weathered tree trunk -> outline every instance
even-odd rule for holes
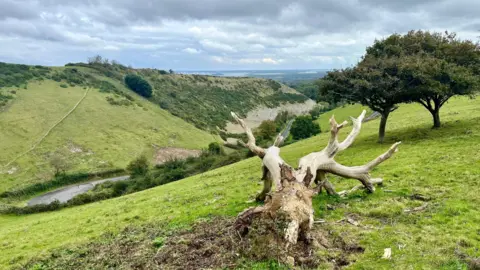
[[[381,119],[379,127],[379,134],[378,141],[379,143],[383,143],[385,136],[387,122],[390,111],[386,111],[388,112],[382,112],[381,115]]]
[[[353,129],[344,141],[338,142],[338,131],[348,123],[337,124],[333,116],[330,120],[331,130],[331,136],[327,146],[321,152],[314,152],[301,158],[299,162],[299,168],[294,170],[280,158],[280,150],[279,146],[288,135],[288,128],[279,135],[272,146],[266,149],[256,146],[253,134],[244,121],[232,113],[233,118],[245,129],[249,140],[244,145],[261,158],[263,165],[263,178],[265,182],[263,191],[257,196],[257,200],[265,200],[264,205],[247,209],[238,216],[235,227],[241,235],[258,238],[255,242],[270,248],[274,247],[286,251],[300,240],[310,241],[309,233],[313,223],[312,197],[319,193],[324,188],[328,194],[344,195],[364,187],[370,192],[375,192],[374,184],[382,184],[382,178],[371,179],[369,172],[376,166],[392,156],[396,152],[400,142],[395,143],[388,151],[364,165],[348,167],[338,163],[334,160],[335,155],[349,147],[359,133],[366,110],[356,119],[352,117]],[[329,173],[359,180],[362,184],[349,191],[336,192],[326,176]],[[270,192],[272,181],[276,186],[275,192]],[[287,257],[283,259],[287,262]]]
[[[440,128],[441,126],[441,122],[440,117],[439,108],[435,108],[435,110],[430,111],[433,117],[433,121],[434,123],[433,128]]]
[[[277,228],[272,231],[275,235],[271,236],[269,240],[275,242],[274,246],[282,242],[286,249],[291,244],[296,244],[299,238],[308,239],[308,233],[313,224],[313,217],[312,198],[316,191],[309,188],[309,183],[303,182],[298,182],[293,173],[293,169],[284,164],[279,166],[281,173],[281,190],[268,195],[263,206],[250,208],[241,213],[237,218],[235,226],[238,231],[244,236],[249,233],[250,228],[253,223],[269,223]]]

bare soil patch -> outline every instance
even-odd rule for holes
[[[274,246],[266,247],[259,245],[250,238],[240,236],[233,228],[235,218],[214,218],[207,221],[201,221],[189,228],[178,231],[167,231],[163,230],[165,224],[152,224],[139,227],[129,227],[118,234],[106,234],[94,242],[80,246],[66,247],[54,251],[49,255],[32,261],[17,269],[29,269],[36,267],[40,269],[184,269],[231,269],[248,267],[254,261],[278,260],[279,256],[290,256],[295,260],[295,265],[303,269],[320,268],[339,269],[351,263],[350,255],[364,252],[363,248],[350,239],[343,238],[322,227],[316,227],[312,232],[313,243],[299,242],[294,246],[290,247],[287,252]]]
[[[160,148],[156,149],[155,158],[155,163],[157,164],[161,164],[174,159],[182,159],[180,160],[186,159],[189,157],[197,157],[201,154],[201,150],[196,150],[180,148],[168,147],[163,147],[165,148]]]

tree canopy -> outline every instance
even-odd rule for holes
[[[152,96],[152,88],[150,84],[144,79],[138,75],[134,74],[129,74],[125,76],[125,82],[128,87],[135,92],[147,98]]]
[[[318,123],[312,121],[312,119],[310,115],[306,115],[304,116],[298,116],[293,123],[291,129],[291,133],[294,139],[298,140],[299,139],[309,138],[310,137],[318,134],[321,132],[320,127]]]
[[[456,34],[418,31],[411,31],[404,35],[394,34],[382,40],[376,40],[373,45],[367,48],[367,53],[355,67],[330,72],[319,82],[319,95],[326,97],[332,102],[344,101],[363,104],[378,112],[382,115],[379,131],[379,142],[383,141],[388,115],[397,108],[395,104],[402,103],[417,102],[423,105],[432,114],[435,128],[441,126],[439,110],[453,95],[473,95],[477,91],[478,79],[480,72],[480,45],[471,41],[457,39]]]

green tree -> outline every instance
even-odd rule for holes
[[[147,174],[150,168],[150,164],[146,156],[145,155],[141,155],[130,163],[127,167],[127,169],[132,177],[139,176],[143,176]]]
[[[224,154],[224,150],[222,146],[217,142],[213,142],[208,145],[208,152],[209,154],[218,155],[222,155]]]
[[[256,136],[262,137],[261,138],[261,139],[266,140],[271,140],[276,134],[277,136],[277,126],[275,122],[276,121],[268,120],[264,120],[257,129],[256,132]]]
[[[50,160],[50,165],[53,167],[55,176],[57,176],[64,175],[72,166],[71,162],[69,162],[68,157],[63,153],[59,152],[55,152],[52,156]]]
[[[134,74],[130,74],[126,75],[124,80],[126,85],[132,90],[142,96],[147,97],[147,98],[152,96],[152,88],[150,84],[144,79],[138,75]]]
[[[343,102],[360,103],[369,107],[373,110],[379,112],[382,116],[379,127],[378,141],[383,143],[388,118],[391,112],[397,108],[396,104],[402,102],[404,94],[400,79],[398,77],[398,72],[399,58],[387,58],[381,59],[373,57],[367,56],[355,67],[342,70],[337,70],[330,72],[324,77],[319,89],[320,95],[327,97],[333,103]]]
[[[311,116],[307,115],[303,116],[298,116],[293,123],[290,131],[294,139],[298,140],[308,138],[315,135],[319,134],[321,132],[319,124],[313,121],[312,120]]]
[[[433,127],[438,128],[441,124],[439,110],[452,96],[461,95],[473,95],[477,89],[476,87],[480,73],[480,48],[479,43],[475,43],[469,40],[461,40],[457,38],[455,33],[445,33],[417,31],[411,31],[404,35],[394,34],[382,40],[377,40],[372,46],[367,48],[366,58],[385,59],[398,58],[402,63],[398,71],[401,75],[402,85],[407,93],[403,97],[405,102],[417,102],[423,105],[432,115],[434,123]]]

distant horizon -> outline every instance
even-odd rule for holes
[[[221,72],[250,71],[328,71],[336,68],[286,68],[268,69],[254,68],[256,69],[251,68],[235,69],[175,69],[171,68],[149,67],[138,67],[132,66],[132,68],[137,69],[150,69],[167,70],[171,69],[176,72],[218,72],[223,71]],[[49,67],[60,67],[65,66],[70,63],[83,63],[87,64],[87,61],[69,61],[62,65],[53,65],[33,63],[26,63],[16,62],[0,59],[0,63],[1,62],[12,64],[17,64],[34,66],[37,65]],[[119,62],[121,64],[127,66],[126,64]],[[117,60],[115,59],[108,59],[111,60]]]

